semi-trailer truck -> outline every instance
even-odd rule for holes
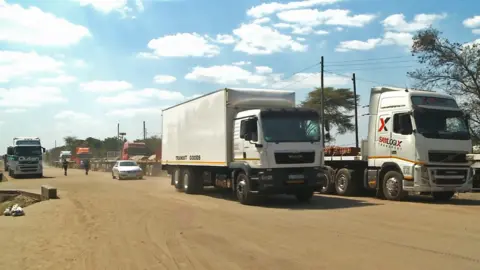
[[[178,190],[189,194],[202,192],[205,185],[231,189],[242,204],[252,204],[256,196],[272,194],[291,194],[296,196],[299,201],[309,201],[315,190],[321,187],[326,179],[323,163],[323,148],[319,114],[315,110],[296,108],[295,103],[295,92],[280,90],[258,89],[241,89],[225,88],[162,110],[162,166],[171,176],[171,184]]]
[[[431,194],[435,200],[445,201],[451,199],[456,192],[472,192],[472,171],[466,157],[472,149],[472,142],[469,134],[468,123],[468,115],[464,114],[456,102],[451,96],[432,91],[418,90],[390,87],[373,87],[371,91],[369,107],[368,138],[362,141],[360,154],[350,156],[340,154],[332,155],[325,153],[325,164],[329,172],[326,185],[322,189],[322,193],[335,193],[346,196],[356,194],[360,189],[375,190],[377,197],[385,198],[389,200],[400,200],[410,193]],[[357,152],[353,148],[345,152]]]
[[[8,174],[12,177],[23,176],[30,176],[43,177],[43,173],[42,154],[45,153],[45,148],[41,146],[41,142],[40,138],[36,137],[14,137],[13,140],[13,145],[7,148],[7,165],[5,169],[8,170]]]

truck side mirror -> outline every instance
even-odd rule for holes
[[[42,148],[43,154],[44,152],[45,154],[46,150],[43,146]]]
[[[325,126],[325,129],[326,133],[329,133],[330,129],[330,126],[329,121],[325,120],[325,124],[324,122]]]
[[[10,146],[10,147],[7,148],[7,155],[13,155],[14,153],[14,148]]]
[[[471,115],[468,113],[466,113],[465,116],[465,124],[468,130],[470,129],[470,124],[469,126]]]

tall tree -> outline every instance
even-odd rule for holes
[[[471,131],[473,136],[478,140],[480,136],[480,44],[475,42],[465,43],[452,42],[446,38],[442,37],[442,33],[434,28],[419,31],[414,37],[412,48],[413,55],[417,56],[419,63],[425,66],[407,74],[416,81],[416,87],[426,89],[438,88],[455,97],[465,111],[471,115]]]
[[[325,109],[325,119],[328,124],[329,122],[330,127],[335,127],[339,134],[344,134],[350,131],[354,131],[354,123],[352,123],[353,117],[352,113],[355,108],[355,98],[353,93],[350,89],[344,88],[340,88],[336,89],[332,87],[324,87]],[[322,105],[322,99],[321,88],[316,88],[309,93],[305,101],[301,102],[301,107],[314,109],[321,113]],[[357,93],[357,105],[359,102],[360,97]]]

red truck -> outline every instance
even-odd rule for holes
[[[89,147],[77,147],[75,153],[75,157],[72,159],[74,160],[76,164],[80,165],[81,164],[81,160],[85,159],[89,159],[92,158],[92,154]]]
[[[134,156],[146,156],[150,154],[150,150],[149,150],[144,142],[134,142],[136,143],[129,142],[125,142],[122,150],[121,157],[122,160],[127,160]]]

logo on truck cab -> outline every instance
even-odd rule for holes
[[[383,144],[387,146],[392,147],[400,148],[402,143],[402,141],[400,140],[380,136],[379,139],[380,144]]]
[[[37,157],[27,157],[21,156],[17,159],[20,161],[37,161],[40,159]]]
[[[386,125],[390,119],[392,117],[387,117],[385,118],[381,118],[379,119],[380,123],[380,128],[379,126],[378,132],[388,131]]]

